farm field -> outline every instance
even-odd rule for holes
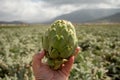
[[[84,25],[76,24],[76,29],[78,40],[78,44],[81,48],[81,52],[79,54],[76,58],[73,68],[70,74],[69,80],[120,80],[120,24],[96,24]],[[30,26],[3,26],[0,27],[0,80],[33,80],[34,78],[31,66],[32,62],[32,56],[37,53],[42,49],[41,40],[42,35],[44,32],[50,25],[34,25]]]

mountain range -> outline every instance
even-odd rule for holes
[[[92,22],[96,22],[101,23],[102,22],[103,23],[107,22],[112,23],[120,23],[120,12],[109,16],[107,16],[103,18],[97,19],[96,21],[92,21]]]
[[[62,19],[72,21],[70,22],[77,23],[102,23],[106,22],[111,23],[120,23],[120,8],[117,9],[114,8],[110,9],[87,9],[77,10],[70,13],[64,14],[61,15],[51,19],[42,23],[46,24],[50,24],[54,22],[56,20]],[[27,23],[23,21],[14,21],[8,22],[4,21],[0,21],[0,24],[23,24]],[[42,22],[36,22],[38,24]],[[30,24],[32,23],[28,23],[26,24]]]
[[[0,21],[0,24],[25,24],[25,22],[19,21]]]
[[[52,23],[53,21],[61,19],[68,20],[74,23],[84,23],[99,22],[105,22],[103,21],[108,22],[119,22],[120,24],[120,9],[85,9],[83,10],[79,10],[66,14],[65,14],[58,16],[55,18],[47,22],[48,23]]]

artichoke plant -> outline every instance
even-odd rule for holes
[[[76,32],[74,27],[71,22],[64,20],[58,20],[54,22],[51,26],[52,27],[47,28],[49,29],[47,30],[42,38],[42,44],[44,51],[45,49],[48,65],[49,63],[49,66],[55,70],[60,69],[61,64],[62,64],[67,61],[70,56],[74,55],[75,49],[77,46],[78,41],[77,43],[77,41]]]

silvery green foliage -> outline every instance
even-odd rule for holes
[[[42,41],[43,47],[47,54],[48,62],[49,65],[54,69],[59,69],[60,65],[66,61],[67,61],[68,58],[72,55],[73,55],[74,51],[77,46],[77,41],[76,32],[74,27],[71,23],[71,22],[63,20],[58,20],[56,21],[55,21],[47,31],[46,31],[44,36],[43,37]]]
[[[119,80],[120,78],[120,24],[118,25],[114,24],[102,25],[104,24],[93,25],[95,24],[86,25],[76,24],[75,26],[77,34],[78,42],[78,44],[81,48],[80,53],[78,54],[73,66],[73,68],[71,71],[69,78],[69,80]],[[32,25],[30,26],[5,26],[1,27],[0,25],[0,80],[35,80],[33,75],[31,62],[32,58],[33,55],[41,50],[42,46],[40,45],[42,44],[41,41],[42,36],[45,31],[49,26],[50,25]]]

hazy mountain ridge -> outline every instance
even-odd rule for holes
[[[106,17],[93,21],[94,22],[103,22],[116,23],[120,23],[120,12],[109,16],[107,16]]]
[[[115,14],[120,12],[120,9],[86,9],[84,10],[79,10],[66,14],[59,16],[58,16],[55,18],[49,21],[48,22],[48,23],[52,23],[54,21],[59,19],[63,19],[68,20],[75,23],[84,23],[91,22],[95,21],[96,23],[95,19],[96,20],[102,19],[100,20],[107,18],[109,15],[109,17],[113,15],[115,15]],[[120,18],[120,17],[114,17],[116,18]]]
[[[21,21],[0,21],[0,24],[25,24],[25,22]]]
[[[68,20],[74,23],[94,23],[99,22],[99,23],[103,22],[101,23],[107,22],[120,23],[120,8],[116,9],[86,9],[74,11],[70,13],[61,15],[54,18],[48,21],[42,22],[28,23],[27,21],[27,23],[23,21],[8,21],[10,22],[6,21],[0,21],[0,24],[37,24],[35,23],[39,24],[43,23],[46,24],[50,24],[54,22],[55,20],[62,19]]]

